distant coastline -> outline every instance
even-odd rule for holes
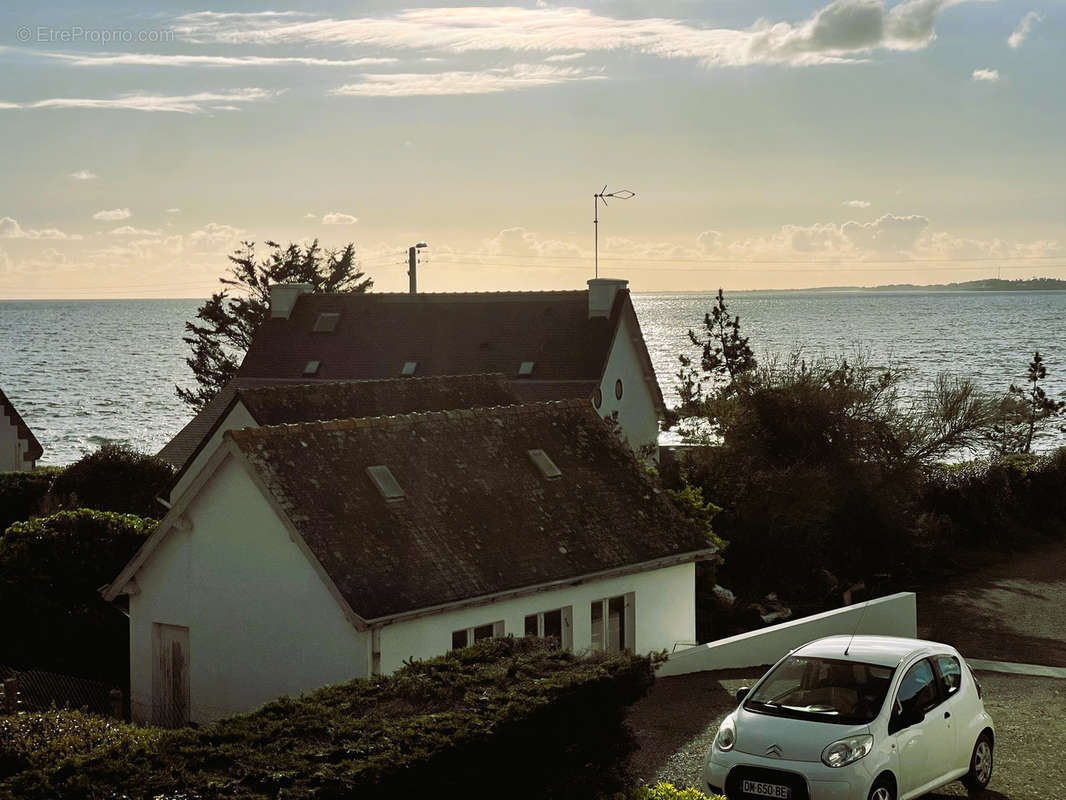
[[[852,292],[856,293],[891,292],[964,292],[981,291],[985,292],[1022,291],[1066,291],[1066,280],[1050,278],[1033,278],[1031,279],[985,279],[943,284],[918,285],[914,284],[895,284],[872,286],[829,286],[792,289],[765,289],[737,290],[733,293],[829,292]]]

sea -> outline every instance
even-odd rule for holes
[[[0,386],[45,448],[41,465],[65,465],[106,443],[123,443],[154,454],[191,418],[191,410],[177,398],[174,387],[192,385],[183,335],[201,300],[66,300],[0,301]],[[740,316],[742,330],[759,359],[785,358],[796,351],[809,361],[824,357],[865,358],[868,364],[901,366],[907,373],[904,390],[915,396],[928,389],[941,371],[971,379],[987,390],[1005,391],[1012,382],[1023,381],[1034,351],[1040,351],[1047,366],[1046,392],[1066,400],[1066,291],[1005,292],[851,292],[814,290],[797,292],[736,292],[725,297],[731,312]],[[671,404],[680,352],[697,356],[686,331],[699,329],[715,298],[712,293],[647,293],[633,298],[663,393]],[[1044,450],[1066,443],[1066,434],[1051,432],[1037,443]]]

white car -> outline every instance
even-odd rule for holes
[[[980,685],[958,651],[947,645],[913,639],[873,636],[836,636],[813,641],[789,653],[751,688],[737,691],[738,707],[722,723],[703,764],[703,789],[737,800],[910,800],[960,777],[970,790],[984,789],[992,775],[995,734],[992,720],[984,708]]]

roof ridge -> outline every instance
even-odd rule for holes
[[[590,401],[581,397],[558,400],[438,411],[425,411],[367,417],[357,417],[296,423],[287,423],[226,431],[224,435],[232,438],[236,441],[270,437],[283,432],[295,432],[299,430],[325,430],[334,431],[373,428],[396,427],[424,422],[437,421],[451,423],[464,419],[485,419],[495,416],[516,417],[554,409],[563,410],[585,408],[595,413]]]
[[[589,290],[583,289],[516,290],[449,292],[419,292],[415,294],[408,292],[366,292],[358,293],[336,292],[312,292],[301,294],[298,299],[330,297],[370,299],[377,298],[388,298],[393,299],[400,298],[414,300],[440,298],[480,297],[527,297],[537,295],[587,295]]]
[[[507,380],[503,372],[489,372],[487,373],[470,373],[455,375],[428,375],[422,376],[352,379],[332,379],[315,381],[293,382],[283,382],[267,384],[235,387],[234,391],[238,393],[262,391],[268,392],[273,391],[316,388],[328,386],[364,384],[402,383],[407,384],[425,382],[449,382],[461,380],[497,378],[501,380]]]

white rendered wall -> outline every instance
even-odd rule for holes
[[[28,443],[19,437],[18,427],[8,415],[0,410],[0,472],[33,470],[34,462],[26,460],[25,456],[28,449]]]
[[[603,402],[598,410],[602,417],[610,417],[613,411],[618,411],[618,421],[626,436],[630,446],[635,450],[646,444],[657,445],[659,432],[658,416],[651,389],[645,379],[641,359],[631,337],[636,333],[626,317],[622,317],[600,387]],[[620,401],[615,395],[615,385],[617,379],[622,379],[623,395]]]
[[[214,453],[222,439],[223,434],[228,430],[260,427],[255,420],[239,400],[219,425],[208,441],[195,456],[183,474],[170,493],[170,502],[174,503],[191,483]]]
[[[904,592],[787,622],[676,652],[656,671],[659,678],[702,671],[761,666],[774,663],[791,650],[810,641],[828,636],[843,634],[881,635],[914,638],[917,634],[915,593]]]
[[[695,635],[695,566],[691,563],[622,577],[606,579],[481,606],[431,615],[382,627],[380,632],[381,668],[386,675],[402,666],[404,660],[432,658],[451,650],[451,632],[504,620],[506,635],[523,636],[525,615],[572,606],[574,651],[579,653],[589,648],[591,641],[591,605],[593,601],[633,592],[635,596],[635,650],[639,653],[672,649],[676,642],[693,642]]]
[[[231,459],[223,464],[185,512],[193,526],[190,532],[173,531],[135,577],[141,592],[130,596],[131,696],[134,719],[150,722],[152,682],[152,627],[155,622],[189,627],[191,720],[202,723],[238,712],[248,711],[282,695],[294,696],[327,684],[342,682],[368,674],[368,635],[356,631],[242,467]]]

